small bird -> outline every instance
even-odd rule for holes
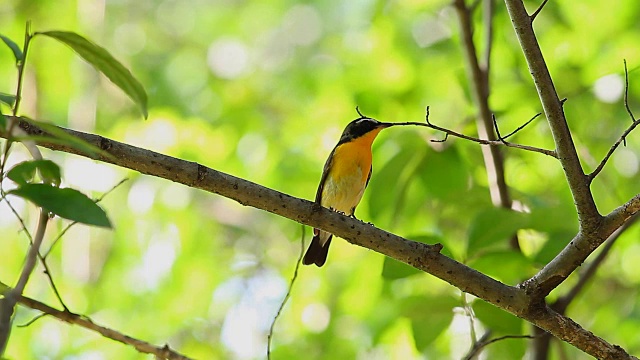
[[[354,217],[355,210],[361,199],[370,179],[372,170],[372,154],[371,147],[374,140],[381,130],[393,126],[397,123],[386,123],[364,116],[358,111],[360,117],[349,123],[343,132],[339,141],[330,154],[325,164],[319,186],[316,195],[315,202],[326,208]],[[303,265],[315,264],[319,267],[323,266],[326,260],[330,243],[333,235],[319,229],[314,229],[314,235],[310,245],[303,259]]]

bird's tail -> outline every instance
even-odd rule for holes
[[[323,266],[326,260],[328,252],[332,237],[332,234],[322,231],[318,229],[314,229],[314,235],[310,245],[303,259],[303,264],[306,265],[314,264],[319,267]]]

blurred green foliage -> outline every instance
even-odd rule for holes
[[[456,15],[447,1],[348,2],[236,1],[79,1],[69,2],[18,0],[0,4],[1,33],[21,45],[26,20],[32,20],[34,31],[63,30],[79,33],[111,52],[135,74],[149,94],[149,120],[141,120],[137,106],[105,78],[60,44],[36,38],[29,52],[22,113],[36,119],[100,135],[209,166],[301,198],[313,199],[325,159],[358,105],[365,114],[384,121],[423,121],[425,106],[430,105],[432,122],[473,136],[475,111],[466,77]],[[73,156],[44,150],[63,170],[63,184],[98,197],[126,176],[131,179],[101,202],[115,228],[111,231],[75,225],[48,257],[51,272],[69,309],[139,339],[170,346],[193,358],[264,358],[268,327],[288,284],[300,246],[300,225],[208,193]],[[527,213],[519,214],[493,209],[487,186],[487,176],[479,145],[451,138],[443,143],[429,142],[444,136],[421,128],[394,128],[382,133],[374,145],[374,174],[356,216],[381,228],[415,240],[442,243],[446,254],[512,286],[531,275],[568,243],[577,230],[575,210],[559,163],[548,156],[505,148],[506,176],[513,198]],[[322,358],[460,358],[470,349],[470,322],[457,288],[373,252],[336,240],[325,268],[304,267],[276,328],[273,359]],[[623,58],[630,67],[629,106],[640,113],[639,1],[550,2],[536,20],[535,28],[560,96],[568,99],[564,106],[586,172],[592,170],[630,122],[622,101],[624,87]],[[633,227],[620,239],[590,285],[568,310],[568,315],[598,335],[636,354],[640,353],[640,308],[636,300],[640,282],[638,230]],[[490,103],[503,133],[509,133],[542,109],[502,2],[496,3]],[[14,328],[6,357],[13,359],[146,359],[131,348],[46,317],[25,328]],[[639,141],[633,133],[592,185],[600,213],[607,213],[638,192]],[[28,244],[14,215],[0,203],[0,281],[9,285],[17,278]],[[470,298],[478,334],[490,328],[496,336],[532,333],[528,324],[483,302]],[[552,138],[543,116],[515,136],[513,141],[553,149]],[[486,347],[488,359],[523,357],[530,340],[510,339]],[[0,93],[13,94],[16,75],[11,48],[0,47]],[[57,302],[43,273],[36,272],[25,294],[56,306]],[[31,230],[37,218],[34,207],[12,199]],[[568,346],[554,346],[550,358],[581,358],[585,355]],[[45,249],[68,222],[58,219],[50,226]],[[517,229],[523,253],[509,251],[508,237]],[[27,323],[37,313],[20,308],[15,324]],[[28,159],[17,147],[9,158],[12,164]],[[574,275],[551,296],[562,295],[575,281]],[[481,39],[480,15],[475,14],[477,40]],[[539,2],[527,1],[530,12]]]

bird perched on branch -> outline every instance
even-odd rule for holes
[[[319,186],[316,195],[315,202],[326,208],[354,217],[355,210],[361,199],[371,177],[372,165],[372,154],[371,147],[374,140],[381,130],[399,124],[381,122],[363,115],[358,111],[359,117],[348,124],[343,132],[339,141],[330,154],[325,164]],[[314,229],[314,235],[311,243],[303,259],[303,265],[315,264],[319,267],[323,266],[326,260],[330,243],[333,235],[319,229]]]

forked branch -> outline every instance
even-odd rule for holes
[[[628,100],[628,93],[629,85],[628,72],[626,60],[624,60],[625,84],[624,98],[624,102],[625,108],[630,117],[632,122],[615,143],[611,147],[603,159],[596,168],[593,172],[588,175],[588,180],[589,184],[594,180],[596,176],[600,173],[610,158],[621,143],[626,146],[626,138],[640,123],[640,119],[635,119],[634,115],[630,108]]]

